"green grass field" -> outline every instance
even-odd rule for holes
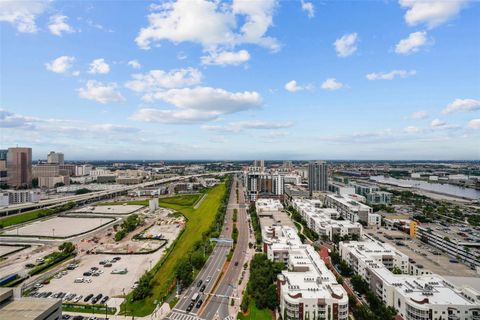
[[[38,218],[39,213],[45,213],[48,211],[44,209],[38,209],[40,210],[36,210],[28,212],[10,216],[6,217],[0,219],[0,225],[4,227],[4,228],[10,226],[30,221],[31,220]]]
[[[203,195],[203,193],[195,193],[193,194],[189,194],[174,196],[175,197],[160,198],[159,201],[160,206],[169,207],[173,204],[179,207],[174,209],[182,208],[194,205]],[[97,203],[97,205],[102,206],[116,205],[120,205],[125,203],[129,205],[141,205],[148,206],[148,200],[134,200],[130,201],[105,202]]]
[[[146,299],[122,304],[121,309],[129,314],[137,316],[145,316],[151,313],[155,309],[154,301],[159,300],[165,295],[174,278],[175,266],[178,260],[185,256],[192,248],[195,242],[202,239],[202,234],[208,230],[214,221],[217,212],[219,208],[224,194],[226,190],[226,185],[222,183],[209,190],[208,194],[196,211],[193,207],[195,202],[192,197],[185,197],[188,195],[183,195],[178,197],[161,199],[160,204],[164,207],[170,208],[182,213],[188,220],[184,230],[170,254],[163,264],[156,272],[152,284],[152,289],[151,293]],[[197,193],[197,200],[202,195]],[[164,201],[166,199],[170,200]]]
[[[237,317],[238,320],[271,320],[272,318],[272,314],[270,310],[268,309],[258,309],[255,305],[254,301],[252,301],[249,307],[249,311],[248,315],[245,316],[240,312]]]
[[[170,205],[175,205],[185,207],[192,206],[196,205],[194,204],[204,195],[201,193],[196,193],[194,194],[188,194],[172,197],[164,198],[160,198],[159,202],[161,206],[163,206],[167,207]]]

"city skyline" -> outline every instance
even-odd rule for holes
[[[180,160],[315,159],[338,160],[350,159],[365,160],[480,160],[480,98],[477,91],[480,86],[478,18],[480,6],[472,1],[423,2],[402,0],[383,2],[337,2],[298,1],[226,2],[222,4],[207,1],[139,2],[76,2],[50,1],[0,2],[0,17],[2,62],[1,66],[0,149],[16,146],[33,147],[33,159],[44,159],[51,149],[64,153],[67,160]]]

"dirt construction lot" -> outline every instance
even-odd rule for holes
[[[105,255],[101,254],[82,257],[79,267],[74,270],[68,271],[68,273],[59,279],[53,278],[50,283],[39,290],[41,292],[67,292],[85,296],[89,294],[101,294],[111,297],[122,294],[124,288],[126,293],[132,290],[133,284],[140,278],[142,274],[159,260],[165,251],[165,247],[152,254],[144,255],[118,255],[122,260],[112,263],[112,267],[105,267],[98,262],[106,259],[111,260],[116,255]],[[89,271],[91,267],[97,267],[104,272],[98,276],[83,277],[83,273]],[[91,279],[91,283],[74,283],[74,280],[81,277]],[[111,274],[112,270],[126,268],[129,272],[126,274]]]
[[[23,246],[8,246],[0,245],[0,257],[6,255],[19,249],[23,248]]]
[[[3,233],[7,235],[32,236],[57,237],[68,237],[95,229],[114,220],[113,218],[98,218],[90,217],[86,218],[68,217],[56,217],[51,219],[35,222],[16,229],[12,229]]]
[[[73,212],[76,213],[84,213],[103,214],[124,215],[136,212],[137,211],[144,207],[145,206],[137,205],[121,205],[103,206],[99,205],[101,206],[88,206],[74,210]]]

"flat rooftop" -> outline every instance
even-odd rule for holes
[[[56,309],[61,307],[61,299],[50,299],[28,298],[20,298],[18,299],[9,300],[5,302],[0,302],[0,319],[30,320],[34,320],[44,318]],[[0,296],[3,298],[8,296],[12,296],[7,292],[13,290],[10,288],[0,288]]]
[[[74,210],[73,213],[85,213],[102,214],[106,214],[123,215],[132,213],[138,211],[145,206],[139,205],[130,205],[124,204],[126,205],[108,205],[102,206],[104,205],[94,206],[88,206]]]

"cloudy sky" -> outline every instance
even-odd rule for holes
[[[33,147],[34,159],[45,158],[49,150],[63,151],[67,160],[100,159],[253,159],[480,159],[480,3],[473,1],[402,0],[398,1],[247,1],[243,0],[221,1],[191,0],[163,1],[0,1],[0,148],[17,145]]]

